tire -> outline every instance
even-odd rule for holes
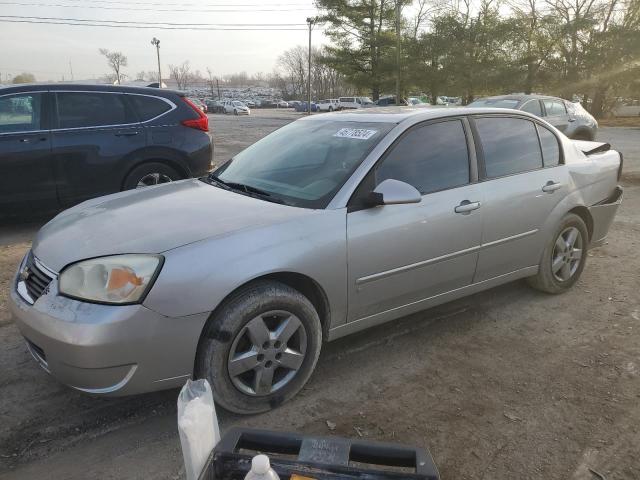
[[[237,109],[234,109],[234,115],[236,115],[237,117],[238,113]]]
[[[282,283],[273,281],[257,281],[238,290],[218,308],[205,327],[198,348],[195,365],[195,378],[206,378],[212,386],[215,401],[226,410],[241,414],[253,414],[267,411],[276,407],[293,397],[306,384],[314,369],[321,349],[322,335],[320,320],[314,307],[306,297],[296,290]],[[285,368],[285,357],[291,365]],[[278,338],[277,333],[282,327],[282,334]],[[242,364],[237,360],[239,356],[244,359]],[[265,379],[264,383],[260,384],[259,379]],[[284,324],[292,328],[283,328]]]
[[[122,190],[127,190],[171,182],[184,178],[175,169],[164,163],[158,162],[148,162],[134,168],[127,176],[124,181]]]
[[[333,112],[333,108],[331,105],[328,110],[329,112]]]
[[[547,293],[556,294],[564,292],[570,288],[578,281],[585,266],[587,257],[589,240],[587,227],[580,216],[573,214],[568,214],[561,221],[544,250],[537,275],[529,278],[528,283],[534,288]],[[573,250],[570,251],[566,249],[571,241],[570,235],[577,232],[577,236],[572,245]],[[579,260],[575,262],[576,248],[580,253]],[[564,243],[565,251],[561,248]]]

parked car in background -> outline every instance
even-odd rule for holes
[[[209,380],[217,403],[229,411],[252,414],[272,409],[294,396],[312,375],[323,341],[339,338],[442,303],[522,278],[546,293],[564,293],[580,279],[591,246],[603,244],[623,194],[618,184],[623,158],[606,144],[571,140],[540,118],[515,110],[451,108],[345,112],[306,117],[282,127],[235,156],[206,177],[96,199],[60,214],[39,231],[12,284],[8,304],[33,356],[49,373],[77,390],[100,395],[126,395],[182,386],[191,376]]]
[[[297,107],[301,102],[297,100],[289,100],[288,102],[290,107],[296,109]]]
[[[196,105],[181,93],[166,89],[96,85],[41,84],[0,88],[0,212],[11,213],[20,210],[36,213],[68,207],[91,198],[120,191],[202,175],[211,168],[212,144],[208,131],[208,118]]]
[[[350,109],[358,109],[363,108],[374,107],[375,103],[368,97],[339,97],[339,110]]]
[[[308,111],[307,101],[303,101],[298,103],[298,105],[296,105],[295,110],[298,112],[304,112]],[[318,105],[312,101],[311,106],[311,111],[314,112],[320,111],[318,109]]]
[[[189,100],[199,108],[206,114],[208,112],[208,108],[205,102],[202,101],[196,98],[190,97],[189,96]]]
[[[320,111],[327,112],[330,112],[335,111],[339,109],[339,103],[338,99],[324,99],[326,100],[321,100],[317,103],[319,112]]]
[[[288,102],[283,100],[280,100],[276,102],[276,107],[279,108],[289,108],[289,104]]]
[[[386,96],[379,98],[375,103],[375,105],[382,107],[389,106],[405,106],[409,105],[409,104],[406,99],[401,99],[399,103],[396,102],[396,97],[394,96]]]
[[[585,110],[579,103],[574,103],[560,98],[548,96],[516,94],[481,98],[469,104],[470,108],[486,107],[501,108],[509,108],[528,112],[544,119],[570,138],[582,140],[594,140],[597,134],[598,124],[594,117]]]
[[[408,97],[408,99],[407,100],[409,105],[413,106],[428,105],[428,103],[424,101],[417,97]]]
[[[256,104],[254,101],[250,100],[246,100],[243,102],[247,107],[252,108],[253,108],[257,105]]]
[[[218,100],[210,100],[206,102],[207,108],[209,113],[224,113],[224,107],[223,102],[222,102]]]
[[[229,100],[224,103],[224,113],[232,113],[235,115],[250,115],[250,109],[243,102],[236,100]]]

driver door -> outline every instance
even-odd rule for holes
[[[415,125],[400,137],[373,169],[355,194],[347,219],[349,310],[348,321],[354,321],[378,317],[383,321],[426,308],[433,297],[472,284],[481,241],[482,223],[482,201],[481,190],[476,182],[477,171],[469,153],[467,124],[461,118]],[[366,208],[366,203],[361,202],[379,183],[390,178],[409,183],[423,195],[420,204],[388,205]]]

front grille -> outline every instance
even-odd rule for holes
[[[52,280],[51,276],[38,266],[38,262],[30,251],[21,274],[21,278],[23,281],[29,295],[34,302],[41,296],[42,296],[48,286]]]

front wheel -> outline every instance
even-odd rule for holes
[[[312,374],[320,352],[322,336],[319,317],[311,302],[297,290],[276,281],[259,281],[244,287],[223,303],[205,328],[197,351],[195,374],[196,378],[205,378],[210,382],[216,402],[228,411],[244,414],[260,413],[276,407],[294,396],[304,385]]]
[[[543,252],[542,258],[537,275],[528,279],[530,285],[539,290],[554,294],[561,293],[572,287],[578,280],[584,268],[586,260],[589,240],[587,227],[580,216],[573,214],[568,214],[563,218]]]

